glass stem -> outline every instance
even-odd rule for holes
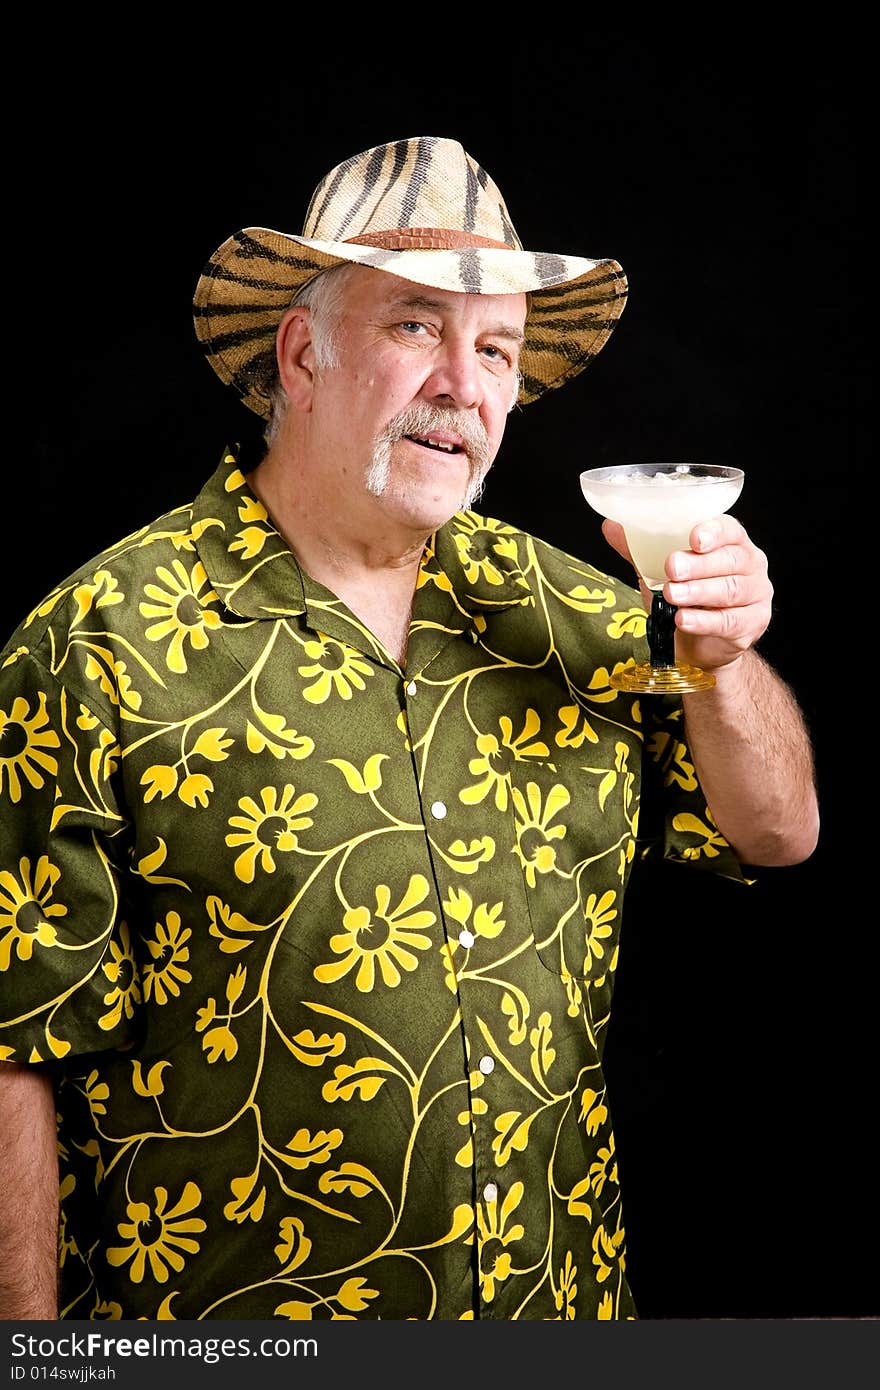
[[[651,664],[656,667],[667,668],[675,665],[675,654],[674,647],[676,606],[666,601],[661,592],[654,590],[651,611],[647,624],[647,634],[649,645]]]

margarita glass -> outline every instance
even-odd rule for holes
[[[652,591],[652,604],[648,622],[650,661],[623,669],[610,678],[613,687],[631,692],[666,694],[712,688],[716,677],[698,667],[676,662],[674,652],[676,606],[665,601],[661,591],[666,580],[665,563],[670,552],[689,549],[690,532],[696,524],[727,512],[740,495],[745,475],[741,469],[717,465],[686,463],[643,463],[589,469],[579,475],[583,495],[594,510],[623,526],[632,559],[646,587]]]

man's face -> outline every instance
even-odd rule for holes
[[[501,443],[507,416],[517,394],[517,364],[526,312],[525,294],[485,296],[434,290],[379,271],[358,267],[349,277],[342,321],[337,329],[338,365],[317,376],[312,403],[309,435],[325,460],[328,480],[340,489],[339,506],[353,505],[364,518],[380,509],[382,519],[427,534],[473,501]]]

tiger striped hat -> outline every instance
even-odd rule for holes
[[[345,160],[326,175],[313,194],[301,236],[254,226],[236,232],[213,254],[198,282],[194,299],[195,331],[214,370],[258,416],[269,417],[269,388],[275,373],[275,336],[281,318],[296,293],[319,272],[348,262],[386,271],[417,284],[449,291],[485,294],[529,293],[530,300],[520,361],[520,404],[527,404],[582,371],[606,343],[625,304],[628,284],[618,262],[523,250],[498,187],[481,166],[453,139],[417,136],[378,146]]]

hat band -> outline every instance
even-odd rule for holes
[[[433,249],[490,248],[512,250],[517,249],[507,243],[455,229],[414,227],[410,228],[396,228],[359,235],[345,239],[346,244],[356,244],[394,250]]]

